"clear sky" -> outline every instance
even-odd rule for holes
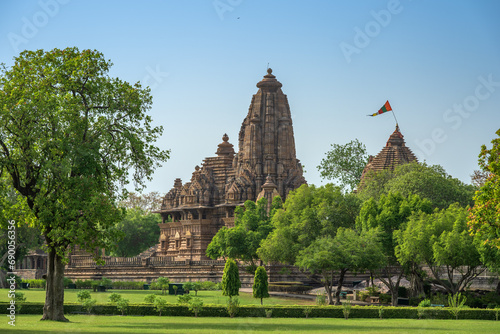
[[[298,157],[305,167],[307,182],[318,185],[322,182],[316,167],[333,143],[344,144],[356,138],[365,143],[370,154],[377,155],[396,126],[391,113],[372,117],[365,116],[376,111],[389,99],[407,144],[422,161],[443,166],[449,174],[469,183],[482,144],[489,144],[500,126],[500,1],[409,1],[287,1],[241,0],[156,1],[0,0],[0,61],[10,65],[14,56],[24,49],[49,49],[76,46],[81,49],[97,49],[115,64],[110,74],[133,83],[139,81],[151,87],[154,102],[151,114],[156,124],[165,127],[158,147],[171,150],[171,159],[157,170],[146,191],[168,192],[177,176],[188,182],[196,164],[200,165],[204,157],[214,156],[223,134],[227,133],[237,150],[237,136],[253,95],[269,64],[288,97],[291,109]]]

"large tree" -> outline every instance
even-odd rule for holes
[[[479,163],[482,171],[490,175],[479,190],[475,193],[474,200],[474,205],[470,212],[468,222],[471,234],[477,235],[482,239],[484,243],[494,247],[500,248],[500,129],[496,133],[499,137],[492,140],[492,146],[490,150],[483,144],[479,157]]]
[[[379,202],[373,199],[363,202],[357,222],[358,229],[363,230],[374,228],[380,228],[384,254],[386,257],[386,266],[379,270],[373,272],[390,291],[392,299],[392,305],[396,307],[398,300],[398,291],[400,283],[404,273],[404,269],[408,270],[412,268],[399,268],[397,259],[395,253],[395,243],[393,237],[394,231],[398,230],[405,224],[412,213],[420,211],[430,213],[432,209],[429,199],[422,199],[417,195],[410,195],[406,197],[398,193],[390,193],[387,195],[381,195]],[[395,269],[399,270],[396,273]]]
[[[354,227],[356,217],[359,213],[360,201],[355,195],[342,193],[341,188],[328,183],[327,185],[319,187],[312,185],[303,185],[289,194],[282,210],[278,210],[272,217],[272,223],[275,228],[263,242],[257,252],[261,259],[267,262],[275,261],[291,265],[295,264],[299,251],[306,248],[316,239],[323,236],[329,236],[334,237],[339,227],[349,228]]]
[[[67,48],[48,51],[24,51],[16,58],[13,66],[9,68],[2,66],[0,77],[0,170],[8,174],[13,187],[23,196],[36,219],[35,224],[45,239],[48,253],[46,297],[42,319],[66,321],[63,310],[64,295],[63,284],[65,256],[74,245],[88,251],[104,247],[115,239],[116,233],[114,226],[123,217],[123,212],[116,204],[124,193],[123,186],[132,180],[139,191],[144,184],[144,179],[150,179],[155,168],[168,158],[168,153],[153,145],[162,132],[162,127],[153,127],[151,118],[145,114],[151,106],[150,90],[137,83],[133,85],[107,74],[113,64],[97,51]]]
[[[330,236],[321,237],[313,241],[313,243],[299,252],[296,263],[301,268],[306,269],[313,273],[320,275],[328,298],[328,304],[340,304],[340,295],[346,273],[350,271],[355,273],[360,272],[377,270],[385,264],[385,258],[377,229],[366,230],[360,233],[352,229],[339,228],[334,238]],[[336,280],[337,286],[334,302],[332,296],[332,287]]]
[[[467,210],[454,204],[447,209],[437,210],[431,214],[422,212],[414,213],[402,229],[394,232],[394,238],[396,243],[395,252],[398,261],[404,266],[411,264],[427,265],[431,273],[430,282],[441,286],[451,294],[455,294],[464,290],[472,280],[485,270],[473,236],[468,233],[466,222]]]
[[[326,157],[322,159],[321,163],[317,167],[320,172],[321,177],[328,180],[337,180],[341,186],[351,189],[355,189],[359,183],[364,169],[368,161],[368,157],[365,145],[357,139],[355,139],[345,145],[335,144],[331,145],[332,149],[326,153]]]
[[[426,198],[430,200],[433,206],[441,209],[446,208],[453,203],[458,202],[462,206],[472,205],[472,199],[475,189],[473,185],[468,185],[446,173],[443,167],[438,165],[434,165],[430,166],[425,163],[412,162],[398,166],[393,170],[372,171],[367,174],[362,186],[358,191],[359,198],[366,200],[373,198],[377,200],[384,194],[399,192],[402,196],[418,195],[422,198]]]

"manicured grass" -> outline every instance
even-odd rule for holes
[[[368,333],[465,333],[498,334],[500,330],[500,322],[492,321],[457,320],[419,320],[397,319],[350,319],[312,318],[308,319],[284,318],[217,318],[165,317],[149,316],[145,317],[119,316],[96,316],[74,315],[67,316],[71,322],[65,323],[46,321],[39,321],[40,315],[21,315],[17,315],[15,328],[7,324],[6,316],[0,323],[0,333],[7,333],[73,333],[77,332],[86,333],[201,333],[244,333],[248,332],[257,333],[265,333],[269,332],[278,333]]]
[[[144,303],[145,296],[149,294],[157,294],[163,298],[169,303],[173,304],[177,303],[177,296],[171,295],[161,295],[161,292],[157,290],[112,290],[104,292],[91,292],[91,298],[96,299],[98,304],[107,304],[109,295],[114,292],[120,294],[124,298],[129,300],[131,304],[135,304]],[[314,305],[316,301],[291,298],[286,298],[273,297],[264,299],[264,305]],[[221,291],[198,291],[198,297],[202,299],[205,304],[226,304],[227,297],[223,296]],[[24,293],[28,302],[35,302],[44,303],[45,299],[45,291],[42,289],[28,289],[26,290],[18,290]],[[240,292],[240,301],[241,305],[260,305],[260,299],[253,298],[251,294]],[[65,303],[77,303],[77,294],[79,290],[65,289]],[[8,296],[7,289],[0,289],[0,302],[5,302],[9,301]],[[195,292],[190,293],[194,298]]]

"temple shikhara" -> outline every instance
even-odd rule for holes
[[[286,95],[281,90],[282,85],[268,68],[268,74],[264,76],[263,80],[257,83],[258,91],[252,98],[247,115],[243,121],[238,138],[238,153],[225,133],[222,138],[222,142],[218,146],[215,157],[206,158],[201,166],[196,166],[190,181],[183,184],[181,179],[176,179],[172,188],[164,197],[160,212],[162,219],[159,245],[155,255],[167,257],[173,261],[192,260],[196,261],[208,259],[205,254],[205,250],[218,230],[223,226],[234,227],[234,208],[243,205],[246,200],[254,201],[263,196],[269,200],[278,194],[285,200],[288,193],[306,182],[303,176],[302,166],[296,156],[293,128],[290,109]]]
[[[398,125],[396,125],[396,129],[390,136],[385,146],[376,156],[370,156],[367,164],[362,173],[361,180],[361,185],[365,177],[369,171],[376,172],[389,169],[394,170],[394,168],[400,165],[412,162],[418,162],[417,158],[410,149],[406,146],[403,135],[401,133]]]

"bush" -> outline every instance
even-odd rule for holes
[[[392,301],[392,296],[389,294],[381,293],[379,296],[380,303],[385,304],[390,304]]]
[[[111,279],[107,278],[102,278],[99,283],[99,285],[105,286],[108,290],[109,289],[113,288],[113,281],[112,283]]]
[[[239,309],[240,303],[239,299],[236,297],[232,298],[229,298],[228,302],[227,303],[227,311],[230,317],[232,318],[237,314]]]
[[[165,299],[159,297],[154,300],[154,306],[155,310],[159,313],[159,316],[161,316],[162,311],[167,308],[168,303],[167,303]]]
[[[28,279],[26,280],[21,280],[20,282],[24,283],[28,283],[30,288],[40,288],[45,289],[46,284],[46,280],[42,279]],[[18,282],[18,286],[20,287],[20,285]],[[17,284],[17,281],[16,282]]]
[[[129,304],[129,301],[130,300],[119,297],[121,298],[116,302],[116,306],[119,311],[121,311],[122,315],[123,316],[126,312],[128,308]]]
[[[425,299],[421,301],[418,305],[418,307],[431,307],[431,301],[429,299]]]
[[[327,301],[326,295],[323,293],[317,293],[316,296],[316,305],[321,306],[322,306],[326,305]]]
[[[183,288],[186,293],[188,293],[192,290],[194,289],[194,283],[192,282],[186,282],[183,284]]]
[[[148,304],[154,304],[154,302],[157,297],[155,294],[149,294],[144,298],[144,302]]]
[[[188,305],[189,310],[193,312],[195,315],[195,317],[198,317],[198,313],[202,310],[203,306],[203,301],[199,298],[193,298],[189,303],[189,307]]]
[[[205,290],[207,291],[216,290],[216,283],[211,281],[203,281],[205,282],[201,282],[201,286],[200,290]]]
[[[192,297],[191,295],[187,294],[183,295],[179,295],[177,298],[178,303],[181,304],[187,304],[191,301]]]
[[[116,293],[113,293],[109,295],[108,300],[110,304],[116,305],[118,301],[122,299],[122,296],[120,294]]]
[[[77,300],[81,303],[86,300],[91,299],[91,295],[89,291],[86,290],[82,290],[77,293]]]
[[[14,295],[14,299],[16,304],[16,311],[19,312],[20,312],[23,304],[24,303],[26,302],[26,298],[23,292],[16,291]]]
[[[344,318],[342,306],[269,306],[265,308],[272,310],[273,317],[290,318],[303,318],[305,308],[312,308],[309,317],[326,318]],[[417,309],[408,307],[395,307],[389,306],[384,308],[384,319],[394,318],[407,319],[417,319]],[[463,309],[460,313],[460,319],[483,320],[495,320],[495,309]],[[374,319],[379,318],[379,307],[373,306],[352,306],[349,318],[370,318]],[[163,300],[164,304],[162,311],[170,316],[192,316],[193,314],[186,305],[171,304],[167,304],[163,298],[159,297],[156,300]],[[226,307],[222,305],[205,305],[198,315],[204,317],[230,317]],[[153,315],[158,315],[158,311],[153,305],[137,304],[129,304],[127,314],[140,316]],[[240,317],[261,317],[265,316],[261,305],[247,305],[238,307],[238,311],[237,315]],[[93,306],[92,313],[98,315],[112,315],[117,313],[117,307],[107,304],[101,304]],[[43,314],[43,303],[23,303],[23,314]],[[435,319],[451,319],[453,318],[447,308],[427,308]],[[64,310],[65,314],[69,314],[78,312],[82,312],[83,308],[81,304],[69,303],[64,303]],[[0,302],[0,314],[7,314],[8,302]]]
[[[73,282],[70,278],[64,277],[63,276],[63,280],[64,288],[68,288],[70,283],[71,285]],[[44,279],[43,281],[45,281]]]
[[[92,310],[92,309],[96,304],[96,300],[94,299],[90,299],[90,298],[82,301],[82,305],[83,309],[88,310],[86,311],[90,314]]]

